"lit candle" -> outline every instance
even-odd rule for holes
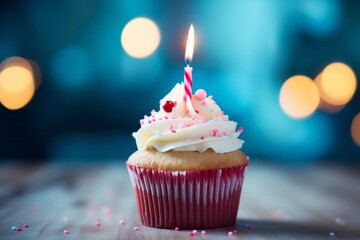
[[[192,94],[192,67],[190,67],[190,62],[192,61],[194,46],[194,29],[192,24],[191,24],[188,35],[186,47],[185,58],[185,62],[187,65],[184,70],[184,81],[185,91],[187,95],[191,100]]]

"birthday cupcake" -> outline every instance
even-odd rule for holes
[[[248,162],[248,158],[240,149],[243,143],[238,137],[242,131],[242,127],[237,129],[237,123],[228,119],[228,118],[212,98],[203,90],[199,90],[193,95],[188,94],[184,83],[175,86],[160,102],[160,107],[158,111],[152,110],[150,116],[146,116],[140,121],[141,127],[134,135],[138,150],[130,156],[126,163],[135,193],[139,215],[142,223],[147,226],[161,228],[199,229],[223,227],[233,225],[236,220],[244,175]]]

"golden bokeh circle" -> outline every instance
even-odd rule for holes
[[[315,81],[318,87],[322,100],[332,105],[340,106],[346,104],[350,101],[354,94],[357,87],[357,80],[355,75],[352,69],[347,65],[343,63],[336,62],[328,65],[317,77]]]
[[[152,20],[142,17],[133,19],[127,23],[122,32],[121,37],[121,43],[123,48],[127,54],[135,58],[143,58],[147,57],[153,53],[157,48],[160,42],[160,32],[158,27]]]
[[[3,106],[11,110],[19,109],[23,107],[30,102],[33,96],[35,91],[35,87],[34,78],[31,66],[28,61],[22,58],[17,57],[13,57],[6,60],[1,64],[0,75],[0,101]]]
[[[319,105],[320,101],[320,96],[316,84],[310,78],[301,75],[297,75],[292,77],[285,81],[281,88],[279,98],[280,105],[283,111],[289,116],[293,118],[305,118],[311,115],[316,110]]]
[[[352,121],[351,128],[351,134],[352,138],[356,145],[357,144],[360,148],[360,113],[358,113],[354,118]]]

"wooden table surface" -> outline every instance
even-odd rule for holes
[[[256,163],[256,160],[252,160],[246,174],[236,226],[226,228],[206,230],[207,234],[191,237],[188,230],[179,231],[149,228],[141,225],[138,218],[136,204],[130,181],[123,162],[98,164],[73,164],[69,165],[54,163],[34,166],[17,164],[2,164],[0,170],[0,239],[157,239],[318,239],[360,239],[360,169],[333,165],[325,165],[302,167],[285,167]],[[22,226],[27,223],[30,228],[22,228],[22,231],[12,231],[12,226]],[[100,218],[101,226],[96,227],[96,218]],[[228,236],[228,231],[238,231],[232,236]],[[120,219],[125,220],[125,225],[118,225]],[[70,234],[62,234],[65,229],[69,230]],[[139,231],[133,231],[135,226],[139,226]],[[251,229],[245,228],[246,223]]]

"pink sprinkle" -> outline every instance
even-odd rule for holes
[[[159,121],[163,119],[161,118],[158,119]]]
[[[207,94],[207,92],[205,90],[201,89],[200,89],[196,91],[195,94],[195,98],[199,100],[204,100],[206,98]]]
[[[150,120],[148,120],[149,125],[151,123],[153,122]]]
[[[213,132],[212,136],[216,136],[218,131],[218,129],[213,129],[212,132]]]
[[[144,120],[142,120],[140,121],[141,125],[144,125]]]
[[[195,235],[197,235],[198,234],[197,230],[194,230],[191,232]]]
[[[202,103],[203,107],[206,103],[204,100]]]
[[[197,110],[194,111],[198,114],[199,114],[199,111]]]
[[[136,226],[132,229],[135,231],[139,231],[139,227]]]
[[[100,227],[101,225],[98,221],[96,224],[97,227]]]
[[[175,227],[175,231],[179,231],[179,228],[177,227]]]
[[[176,130],[172,129],[171,130],[172,133],[176,133]]]
[[[121,219],[119,222],[119,225],[125,225],[126,221],[125,223],[125,220]]]
[[[203,229],[201,232],[202,235],[205,235],[206,233],[205,229],[204,231]]]
[[[191,232],[189,232],[189,236],[194,236],[194,234],[191,230]]]
[[[206,137],[202,136],[200,138],[201,140],[205,140],[203,139]]]
[[[66,229],[62,232],[65,234],[70,234],[69,230]]]
[[[24,224],[23,226],[24,228],[28,228],[30,226],[28,224]]]
[[[177,103],[177,101],[174,101],[174,107],[176,107]]]
[[[186,109],[186,113],[188,114],[189,113],[189,109]]]
[[[238,130],[236,131],[239,133],[243,132],[243,126],[240,126]]]
[[[16,231],[22,231],[22,230],[19,226],[18,228],[17,226]]]
[[[228,234],[228,236],[233,236],[234,235],[232,231],[229,231]]]
[[[226,130],[225,132],[224,130],[223,135],[226,136],[227,134]]]
[[[183,101],[186,101],[186,96],[184,94],[183,98]]]
[[[166,116],[163,117],[166,119],[168,119],[168,117]]]

